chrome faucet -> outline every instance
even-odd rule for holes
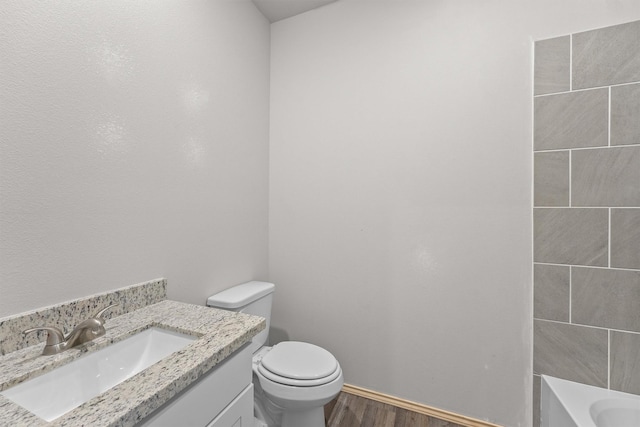
[[[58,327],[49,327],[45,326],[28,329],[23,331],[23,335],[35,331],[44,330],[48,332],[47,340],[43,350],[42,355],[51,355],[60,353],[64,351],[95,339],[107,333],[104,327],[105,320],[102,315],[109,309],[119,304],[112,304],[100,310],[92,317],[83,321],[75,327],[71,333],[65,338],[63,333]]]

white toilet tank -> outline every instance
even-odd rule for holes
[[[275,285],[267,282],[253,281],[232,287],[211,296],[207,300],[207,306],[259,316],[266,319],[266,329],[261,332],[253,338],[251,346],[253,352],[267,344],[270,324],[272,302]]]

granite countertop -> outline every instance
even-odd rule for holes
[[[0,425],[23,426],[132,426],[161,406],[250,340],[255,335],[265,328],[265,320],[259,317],[168,300],[164,300],[108,320],[105,325],[106,335],[86,344],[52,356],[41,356],[43,344],[35,345],[0,356],[0,391],[61,366],[89,352],[98,350],[150,327],[156,326],[199,337],[183,349],[174,353],[148,368],[51,422],[46,422],[0,394]]]

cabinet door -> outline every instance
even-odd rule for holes
[[[254,403],[253,398],[253,385],[251,384],[210,423],[206,427],[254,427],[253,407]]]

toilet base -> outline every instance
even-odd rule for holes
[[[316,406],[299,410],[287,410],[270,400],[264,393],[260,385],[259,381],[254,381],[254,415],[256,420],[255,427],[325,427],[324,409],[324,405]]]
[[[281,424],[278,424],[271,419],[271,424],[266,422],[265,414],[260,412],[259,407],[255,407],[256,416],[254,419],[254,427],[321,427],[325,427],[324,407],[314,408],[306,411],[292,412],[286,412],[282,413]]]
[[[302,426],[309,427],[325,427],[324,408],[322,407],[316,407],[305,411],[287,412],[283,413],[281,427],[298,427]]]

